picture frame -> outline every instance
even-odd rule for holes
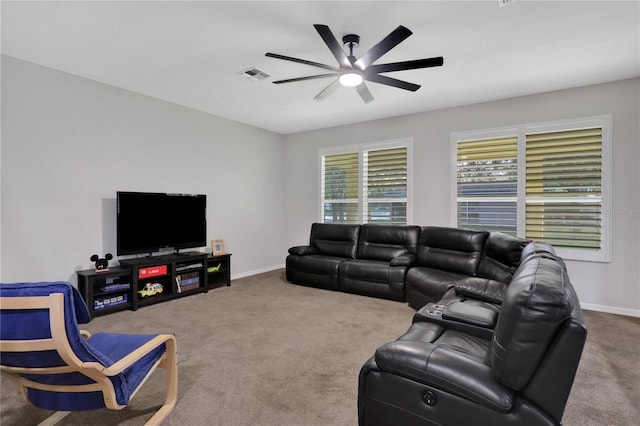
[[[211,240],[211,244],[212,254],[213,256],[217,256],[225,254],[224,245],[224,241],[222,240]]]

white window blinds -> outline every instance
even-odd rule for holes
[[[599,250],[601,245],[602,195],[602,128],[597,128],[526,135],[526,238],[546,241],[558,247],[566,247],[593,250]]]
[[[517,232],[517,153],[518,139],[514,136],[496,139],[473,140],[459,141],[457,145],[457,157],[456,161],[457,171],[457,221],[459,227],[477,230],[492,230],[499,231],[515,236]]]
[[[359,187],[359,156],[358,152],[335,155],[327,155],[322,157],[322,171],[323,217],[323,223],[358,223]]]
[[[400,148],[365,151],[364,156],[363,184],[365,195],[363,201],[363,208],[366,213],[366,222],[393,224],[407,224],[407,147]]]

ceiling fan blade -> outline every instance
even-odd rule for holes
[[[394,47],[400,43],[412,34],[412,31],[405,27],[400,25],[386,37],[361,56],[354,64],[354,65],[363,70],[369,66],[378,59]]]
[[[326,87],[313,98],[315,100],[320,100],[324,98],[335,91],[339,86],[339,82],[337,78],[335,81],[330,84]]]
[[[352,65],[342,47],[337,40],[327,25],[314,24],[314,27],[317,31],[327,46],[342,68],[351,68]]]
[[[356,89],[358,93],[362,99],[365,103],[369,103],[374,100],[373,96],[364,82],[363,81],[360,85],[356,86]]]
[[[273,81],[274,84],[278,84],[294,82],[322,78],[330,77],[340,75],[337,73],[331,73],[327,74],[324,74],[308,76],[281,80]]]
[[[432,58],[415,60],[391,63],[368,66],[366,70],[367,72],[380,73],[406,70],[422,68],[442,66],[443,64],[443,57],[434,57]]]
[[[273,53],[266,53],[265,56],[273,58],[285,60],[303,64],[322,68],[335,71],[339,71],[339,68],[315,62],[297,58],[281,55]]]
[[[376,74],[370,74],[366,73],[365,76],[365,80],[374,82],[407,90],[412,91],[418,90],[422,86],[415,84],[393,78]]]

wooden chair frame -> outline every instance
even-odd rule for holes
[[[48,309],[49,313],[52,338],[35,340],[1,340],[0,344],[3,352],[15,352],[55,350],[67,365],[47,368],[29,368],[0,365],[0,372],[14,380],[22,397],[26,400],[26,389],[30,388],[56,392],[102,392],[106,407],[118,411],[126,406],[117,403],[114,387],[108,377],[117,375],[163,343],[166,345],[164,353],[130,396],[133,397],[157,367],[166,369],[167,379],[167,390],[164,403],[146,424],[150,426],[160,424],[174,408],[177,400],[178,376],[176,338],[170,334],[162,334],[158,335],[109,367],[96,362],[84,362],[79,359],[70,346],[65,325],[64,304],[64,295],[60,293],[53,293],[47,296],[13,297],[0,298],[0,305],[3,310]],[[19,374],[57,374],[77,372],[93,379],[95,383],[83,385],[69,385],[61,386],[42,384],[24,378]],[[43,421],[40,425],[53,425],[71,412],[65,411],[58,411]],[[90,333],[81,330],[81,334],[86,338],[90,337]]]

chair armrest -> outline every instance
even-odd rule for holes
[[[497,312],[491,309],[485,308],[481,306],[474,305],[468,302],[458,301],[448,304],[442,314],[442,319],[447,320],[458,321],[464,323],[480,327],[493,329],[496,324],[498,316]]]
[[[295,246],[288,249],[289,254],[301,256],[315,254],[319,253],[318,252],[317,248],[316,248],[312,246]]]
[[[514,403],[513,391],[495,381],[492,375],[490,367],[479,361],[469,356],[450,348],[430,343],[413,341],[394,341],[384,345],[377,350],[375,356],[376,363],[381,370],[396,374],[424,384],[439,388],[444,391],[457,395],[494,410],[505,413],[510,412]]]
[[[417,258],[415,254],[404,254],[399,256],[392,259],[390,263],[391,266],[411,266],[415,263]]]
[[[484,301],[495,304],[501,305],[504,293],[508,285],[491,279],[472,277],[474,278],[468,278],[455,283],[454,290],[457,295]]]
[[[151,351],[161,345],[166,343],[166,353],[171,354],[176,354],[176,340],[174,335],[170,334],[159,334],[153,338],[113,364],[109,367],[105,367],[100,364],[98,369],[108,376],[113,376],[119,374],[123,371],[146,355]],[[89,364],[98,364],[96,363],[85,363],[85,366],[89,366]]]

